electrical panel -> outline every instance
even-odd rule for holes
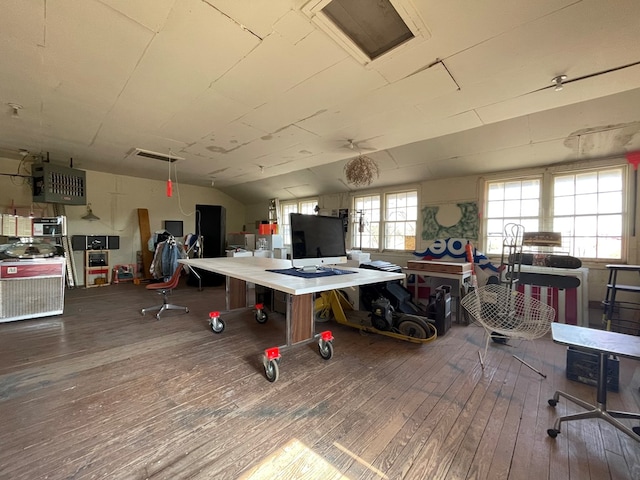
[[[33,184],[33,202],[53,203],[73,205],[86,205],[86,173],[85,171],[48,163],[34,164],[32,168]]]

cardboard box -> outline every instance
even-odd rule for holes
[[[471,271],[472,267],[471,263],[430,261],[407,261],[407,268],[413,270],[418,270],[437,273],[460,274]]]

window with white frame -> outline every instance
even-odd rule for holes
[[[540,231],[541,191],[542,177],[504,180],[488,182],[486,186],[486,200],[485,216],[486,224],[485,228],[486,236],[485,249],[487,254],[502,254],[503,237],[506,225],[510,223],[520,224],[524,226],[525,231]]]
[[[416,234],[418,210],[418,198],[416,189],[402,192],[388,193],[384,195],[384,203],[382,203],[382,196],[377,194],[358,196],[354,197],[354,214],[351,219],[351,247],[358,249],[415,251],[416,242]]]
[[[623,167],[578,173],[555,175],[553,179],[553,230],[562,234],[562,245],[574,256],[581,258],[606,259],[621,259],[623,250],[624,172]]]
[[[619,260],[624,258],[623,234],[625,222],[625,198],[626,166],[611,166],[588,170],[548,172],[534,178],[487,181],[486,186],[485,223],[485,249],[487,254],[498,254],[502,252],[502,242],[504,227],[507,223],[519,223],[525,227],[525,232],[548,231],[560,232],[562,236],[562,245],[560,252],[584,259],[597,260]]]
[[[318,203],[316,199],[309,199],[311,200],[293,201],[280,201],[280,223],[278,229],[279,232],[282,236],[284,245],[290,245],[291,234],[290,221],[290,213],[315,214],[315,209]]]
[[[354,196],[354,213],[351,220],[351,247],[355,249],[379,249],[380,226],[381,212],[380,195]]]
[[[384,248],[388,250],[406,250],[415,251],[416,243],[416,230],[418,207],[417,191],[404,191],[406,192],[389,193],[385,195],[384,230]]]

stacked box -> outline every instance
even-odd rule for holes
[[[407,261],[407,268],[413,270],[419,270],[427,272],[454,274],[460,274],[471,271],[472,267],[471,263],[450,262],[428,261]]]
[[[568,347],[567,354],[567,358],[566,377],[571,380],[577,381],[588,385],[597,386],[600,359],[598,354],[593,353],[580,350],[573,347]],[[609,355],[607,363],[608,370],[607,375],[607,389],[611,391],[617,392],[619,388],[619,360],[617,356]]]

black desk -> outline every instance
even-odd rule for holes
[[[550,406],[555,407],[561,396],[586,409],[588,411],[556,418],[553,429],[547,429],[548,436],[555,438],[560,432],[560,426],[562,422],[592,418],[601,418],[639,442],[640,436],[616,418],[640,419],[640,413],[608,411],[606,405],[607,360],[610,354],[640,360],[640,337],[566,324],[552,323],[552,335],[554,342],[592,352],[599,355],[600,362],[597,383],[597,405],[592,405],[578,398],[558,390],[548,402]]]

